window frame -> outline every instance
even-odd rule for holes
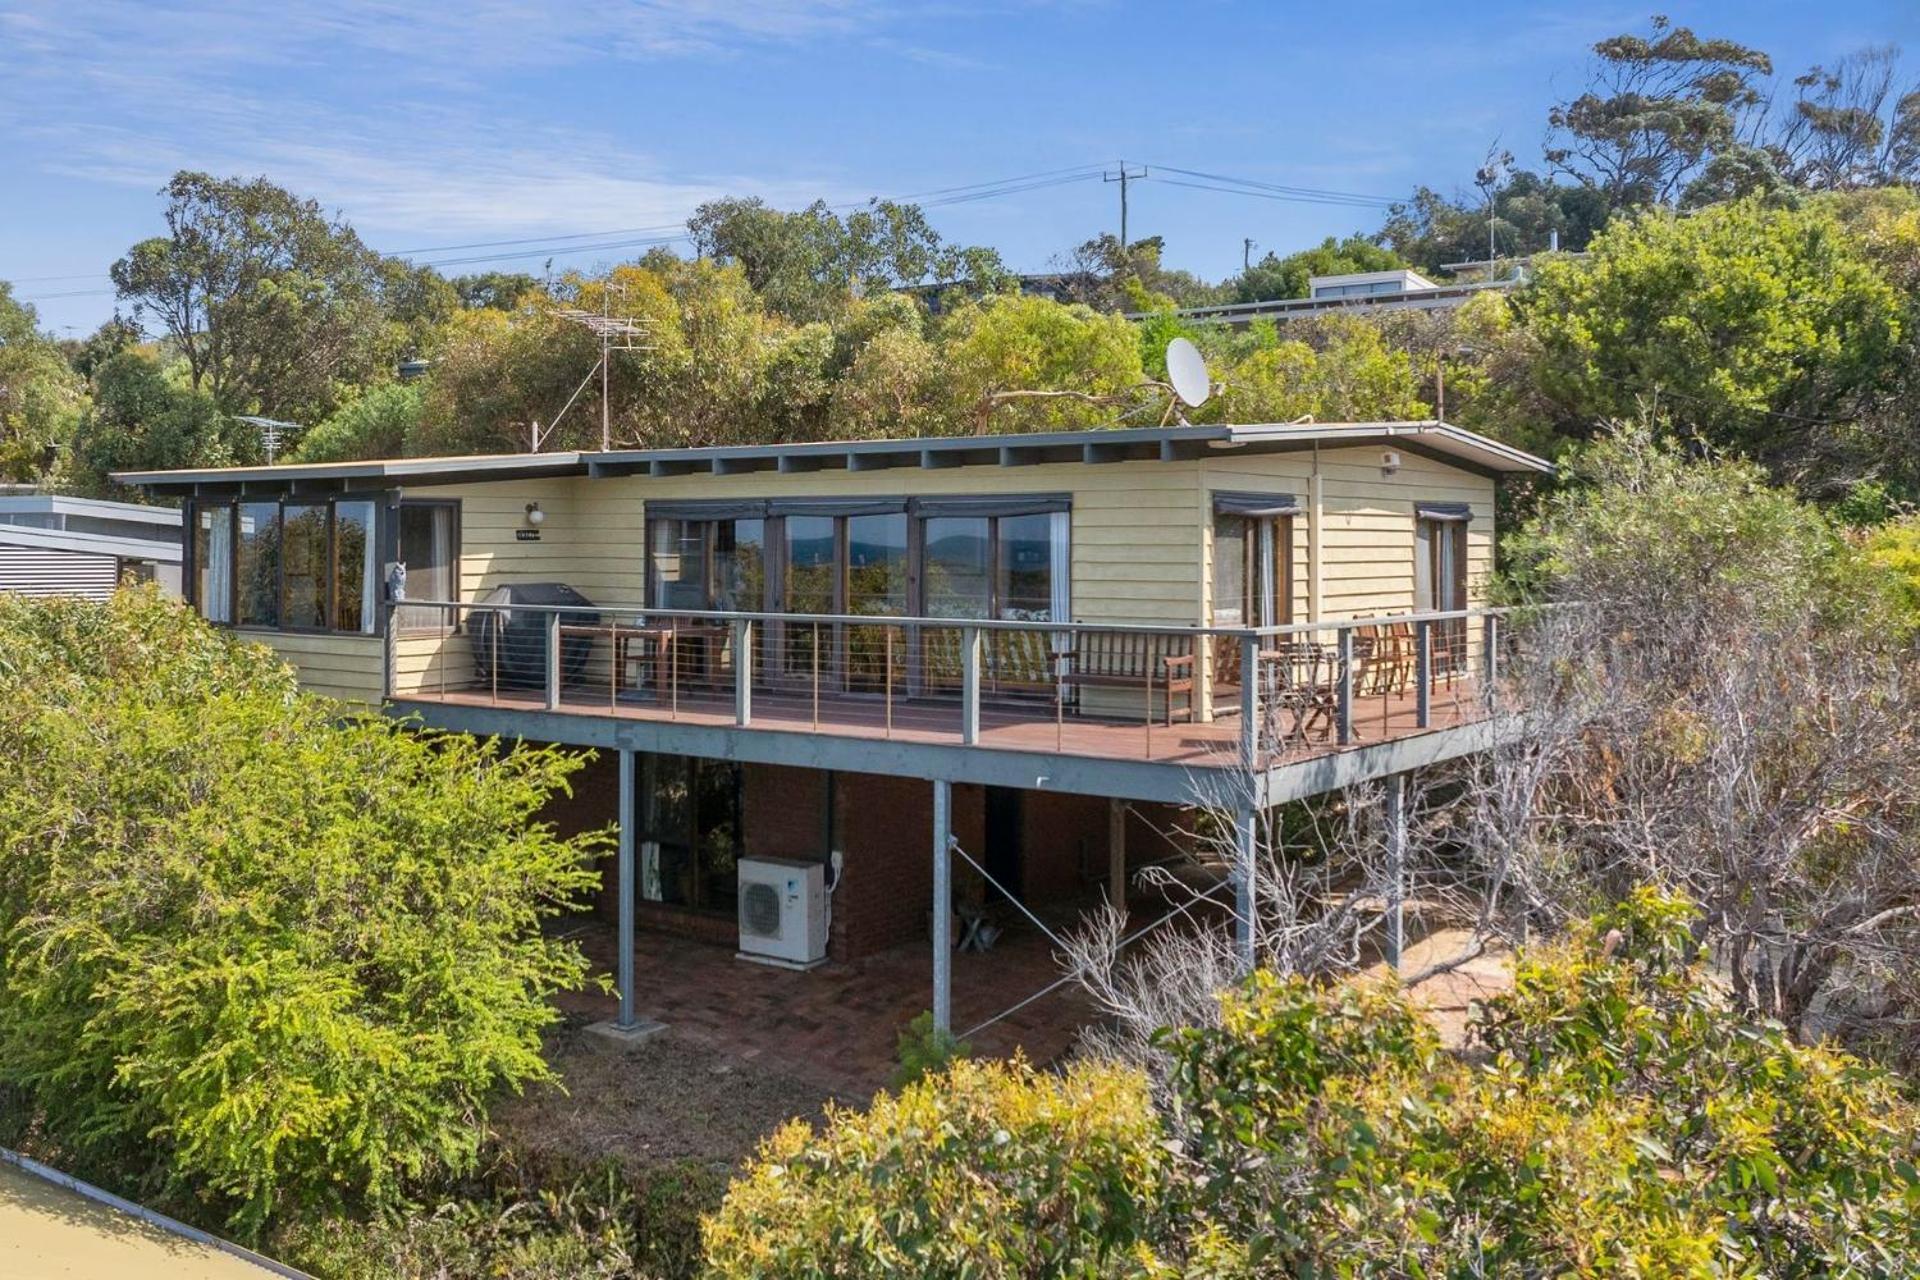
[[[849,521],[860,516],[902,514],[906,522],[906,613],[900,616],[926,617],[926,532],[928,520],[974,518],[986,520],[987,609],[981,620],[997,619],[1002,609],[1001,521],[1036,514],[1064,513],[1069,518],[1065,563],[1050,566],[1050,572],[1066,575],[1062,623],[1071,620],[1072,582],[1071,493],[1030,493],[1001,495],[863,496],[850,498],[800,498],[684,500],[660,499],[643,506],[644,576],[647,610],[674,613],[672,607],[657,603],[660,582],[655,529],[663,520],[700,524],[708,611],[715,611],[717,524],[744,519],[762,520],[765,567],[762,602],[758,609],[738,611],[783,614],[794,612],[788,522],[793,516],[833,519],[834,571],[829,614],[845,615],[849,606]],[[785,667],[784,625],[777,621],[768,624],[758,660],[762,677],[776,683],[799,678]],[[834,639],[824,640],[820,676],[845,683],[844,640],[837,626]],[[915,689],[923,682],[914,645],[905,676]],[[887,615],[874,615],[874,625],[883,625]]]
[[[644,511],[646,610],[673,613],[673,607],[655,603],[660,582],[654,530],[659,522],[670,520],[701,523],[708,611],[720,611],[713,605],[716,576],[714,526],[722,520],[763,519],[766,572],[761,608],[741,611],[774,614],[792,612],[787,520],[790,516],[816,514],[797,509],[756,516],[739,515],[744,504],[730,500],[714,500],[715,516],[697,515],[698,503],[677,501],[648,504],[671,508],[670,515]],[[1033,503],[1065,498],[1059,495],[1037,495],[1010,495],[992,502],[1007,510],[991,510],[988,499],[981,499],[980,509],[963,513],[941,510],[921,511],[918,499],[874,498],[873,505],[900,504],[906,518],[907,613],[901,616],[926,617],[924,592],[925,537],[926,521],[937,518],[985,518],[988,522],[987,572],[989,583],[989,611],[982,620],[994,619],[1000,603],[1000,520],[1034,514]],[[835,569],[831,613],[846,613],[848,594],[848,520],[859,516],[891,513],[876,511],[839,512],[824,504],[818,516],[834,518]],[[1068,574],[1071,600],[1071,542],[1066,564],[1053,567]],[[791,503],[776,499],[770,505],[785,507]],[[1070,500],[1063,509],[1071,515]]]
[[[402,625],[396,621],[399,609],[384,607],[395,605],[389,595],[388,576],[393,565],[399,562],[402,510],[409,508],[446,508],[450,510],[450,596],[457,601],[463,560],[462,501],[456,498],[393,495],[386,509],[386,528],[381,540],[383,555],[379,562],[381,578],[377,588],[376,602],[388,620],[394,622],[392,629],[396,636],[412,636],[437,634],[449,629],[440,624],[419,626]],[[457,613],[450,631],[457,633],[464,630],[464,618]]]
[[[289,493],[264,494],[226,493],[188,499],[182,511],[187,534],[183,547],[182,595],[198,615],[212,626],[249,633],[380,638],[388,631],[386,576],[398,554],[400,509],[427,506],[451,508],[451,565],[456,589],[461,558],[461,501],[449,498],[402,498],[390,491],[346,490],[325,494]],[[287,589],[284,537],[286,508],[326,508],[327,545],[324,568],[324,625],[293,627],[280,620],[271,625],[240,622],[240,510],[245,505],[273,505],[281,542],[276,548],[275,593],[277,619],[286,617]],[[375,546],[372,627],[350,628],[339,627],[339,511],[341,504],[363,504],[372,507],[368,535]],[[198,545],[200,514],[209,510],[226,512],[230,564],[227,587],[227,620],[207,619],[200,581],[202,566]],[[399,628],[399,633],[419,632],[419,628]]]

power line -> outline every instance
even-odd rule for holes
[[[1098,171],[1099,165],[1083,165],[887,197],[875,197],[828,206],[837,210],[859,209],[879,201],[893,202],[924,201],[926,208],[1020,192],[1082,179]],[[389,250],[389,256],[406,256],[483,248],[557,244],[567,241],[628,236],[671,231],[685,227],[686,219],[673,223],[602,231],[546,235],[513,239]],[[947,196],[953,199],[929,199]]]
[[[21,295],[22,300],[30,302],[66,298],[92,296],[111,296],[118,292],[114,289],[87,289],[25,295]]]
[[[1346,200],[1388,206],[1401,202],[1399,198],[1277,183],[1156,164],[1158,169],[1192,178],[1258,189],[1275,193],[1320,199]]]
[[[441,268],[613,252],[662,246],[692,240],[683,222],[650,226],[447,244],[386,251],[385,256],[411,258],[455,252],[464,256],[425,258],[419,265]],[[1146,169],[1130,173],[1122,161],[1118,174],[1109,175],[1104,164],[1073,166],[828,206],[836,210],[855,210],[881,201],[918,204],[923,208],[941,208],[1104,179],[1121,183],[1122,227],[1126,225],[1128,183],[1146,175]],[[1275,183],[1155,164],[1156,180],[1172,186],[1290,202],[1377,209],[1390,207],[1398,202],[1387,197]],[[50,283],[108,279],[106,272],[12,278],[12,283]],[[101,288],[23,295],[29,301],[112,295],[117,290]],[[465,255],[465,250],[497,248],[508,252]]]
[[[1391,206],[1368,203],[1362,201],[1281,194],[1213,184],[1183,181],[1178,179],[1161,177],[1157,180],[1163,185],[1291,203],[1301,203],[1361,209],[1379,212]]]

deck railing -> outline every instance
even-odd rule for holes
[[[1507,646],[1506,609],[1479,609],[1249,628],[833,614],[790,614],[408,600],[390,607],[384,691],[390,701],[434,701],[1020,749],[1208,767],[1262,768],[1282,760],[1461,723],[1486,715]]]

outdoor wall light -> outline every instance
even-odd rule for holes
[[[525,520],[528,525],[537,528],[544,522],[545,514],[537,501],[528,503],[525,508]]]
[[[1381,459],[1381,470],[1383,477],[1391,477],[1396,474],[1401,467],[1402,461],[1401,455],[1397,451],[1389,450],[1383,452]]]

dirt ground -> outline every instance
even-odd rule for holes
[[[667,1031],[635,1045],[622,1045],[585,1032],[586,1018],[574,1017],[549,1035],[548,1058],[564,1081],[564,1089],[537,1087],[495,1112],[495,1126],[510,1148],[527,1156],[590,1162],[610,1156],[637,1172],[682,1160],[730,1168],[749,1156],[759,1141],[791,1117],[817,1121],[831,1095],[793,1073],[757,1062],[744,1062]],[[850,1105],[866,1099],[842,1098]]]
[[[709,1037],[672,1027],[638,1044],[624,1045],[585,1032],[593,1014],[574,1010],[548,1037],[548,1055],[565,1087],[535,1087],[495,1112],[495,1125],[508,1146],[528,1158],[573,1163],[612,1157],[636,1173],[687,1160],[718,1169],[736,1167],[779,1125],[793,1117],[818,1122],[828,1101],[863,1107],[870,1095],[831,1088],[822,1081],[836,1076],[805,1062],[784,1062],[775,1054],[744,1056],[717,1047]],[[1411,994],[1429,1013],[1449,1048],[1465,1048],[1473,1003],[1511,987],[1511,955],[1492,951],[1422,982]],[[1463,953],[1469,934],[1443,928],[1408,947],[1402,972],[1412,973]]]

